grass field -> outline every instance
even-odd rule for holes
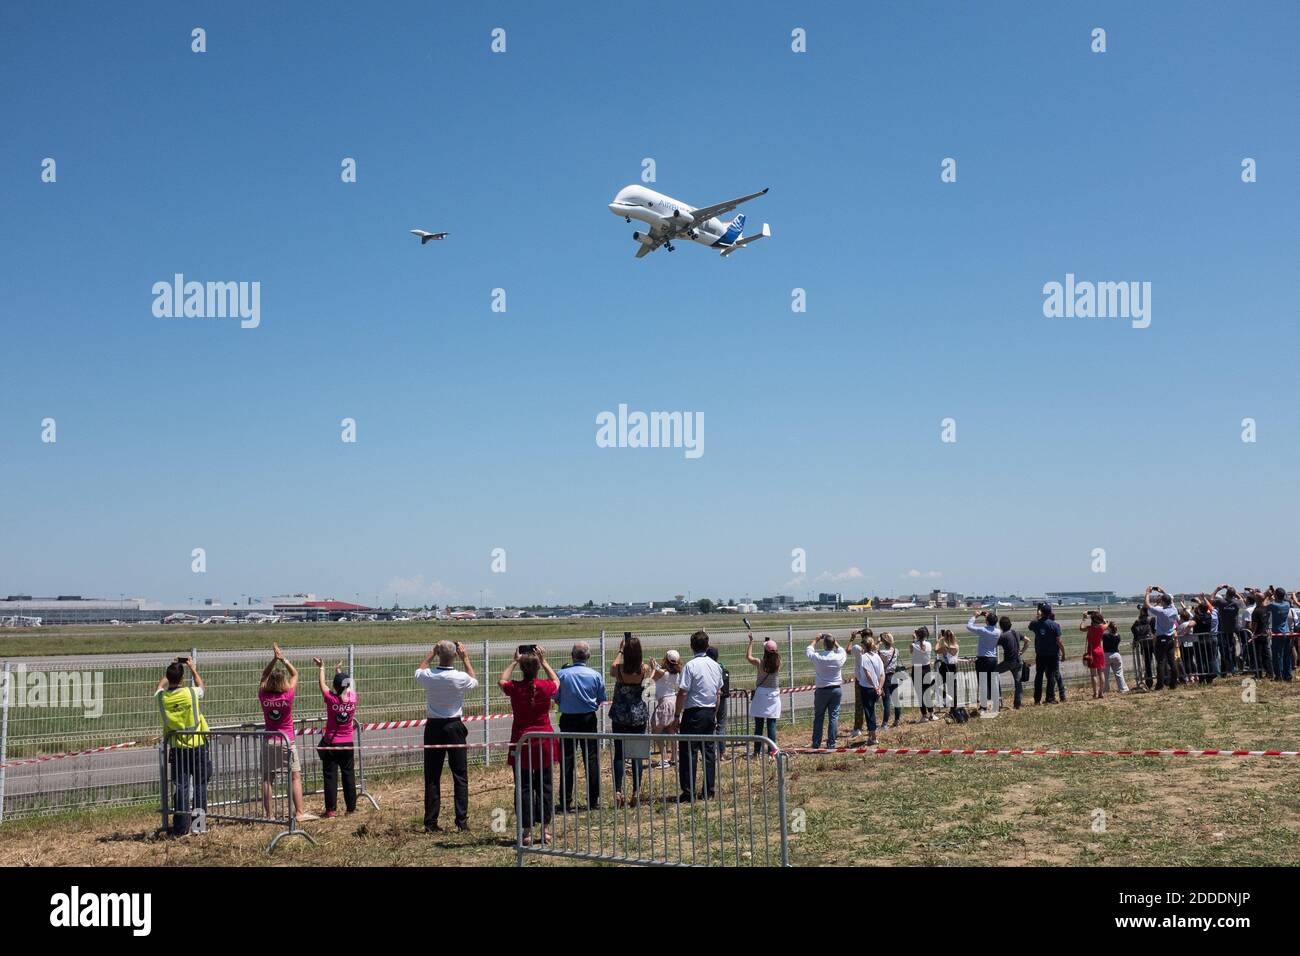
[[[0,657],[136,653],[179,653],[193,647],[227,650],[265,648],[274,640],[286,648],[332,644],[380,644],[433,643],[444,638],[472,644],[486,641],[507,643],[552,642],[557,648],[579,639],[594,640],[604,630],[615,643],[625,630],[644,635],[683,635],[703,627],[712,634],[743,632],[741,618],[733,613],[600,619],[548,619],[325,623],[286,623],[270,625],[136,625],[128,627],[67,625],[0,630]],[[921,624],[931,626],[936,612],[942,625],[957,630],[959,638],[969,637],[960,630],[970,614],[955,610],[930,611],[870,612],[871,625],[877,633],[887,630],[902,636]],[[751,615],[756,630],[862,627],[862,618],[846,613],[800,614]],[[1083,646],[1075,628],[1080,608],[1060,608],[1057,613],[1068,646]],[[1131,606],[1118,605],[1104,609],[1120,626],[1124,636],[1137,611]],[[1032,609],[1006,609],[1018,628],[1033,618]]]
[[[790,837],[794,865],[1166,865],[1300,865],[1300,822],[1290,810],[1300,796],[1300,759],[1238,757],[904,757],[795,755],[789,758],[788,807],[807,823]],[[382,810],[361,809],[356,817],[307,824],[321,847],[289,840],[270,857],[263,854],[270,828],[216,824],[210,832],[178,841],[153,839],[157,816],[138,808],[20,821],[4,825],[5,865],[260,865],[492,866],[513,864],[512,836],[490,831],[492,810],[513,807],[510,778],[503,768],[471,768],[471,834],[421,834],[422,783],[416,775],[399,776],[374,783]],[[1253,702],[1246,702],[1240,681],[1220,681],[1213,686],[1090,701],[1077,694],[1064,706],[1027,708],[965,725],[907,724],[881,734],[885,746],[978,746],[1113,749],[1184,747],[1295,750],[1300,687],[1261,682]],[[780,728],[784,745],[807,743],[807,727]]]

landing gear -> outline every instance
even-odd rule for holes
[[[666,242],[665,247],[668,252],[674,251],[674,246],[670,242]]]
[[[631,222],[631,218],[629,217],[625,217],[625,222],[630,224]]]

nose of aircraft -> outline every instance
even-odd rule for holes
[[[611,202],[608,206],[609,211],[617,215],[621,215],[617,202]]]

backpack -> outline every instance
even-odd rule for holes
[[[958,724],[966,724],[970,719],[970,715],[966,707],[962,706],[952,707],[949,713],[950,720]]]
[[[730,677],[728,669],[718,661],[718,665],[722,672],[722,696],[718,706],[718,714],[725,714],[726,702],[730,695]]]

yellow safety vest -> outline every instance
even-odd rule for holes
[[[207,742],[206,733],[209,729],[206,720],[199,710],[197,690],[193,687],[181,687],[173,689],[166,689],[156,694],[164,726],[164,733],[179,732],[171,740],[171,746],[189,749],[200,746]],[[197,731],[203,733],[183,733],[188,731]]]

